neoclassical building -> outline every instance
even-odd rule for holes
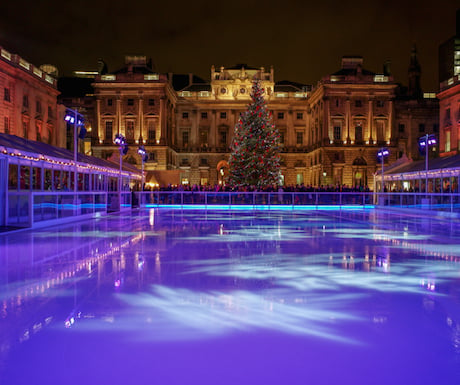
[[[365,70],[362,57],[343,57],[338,71],[321,79],[315,87],[288,81],[275,82],[274,68],[256,68],[241,64],[231,67],[211,67],[209,82],[191,74],[160,74],[154,71],[145,56],[128,56],[122,69],[109,73],[101,73],[94,79],[94,113],[91,134],[93,155],[105,158],[118,157],[118,148],[112,143],[117,132],[125,135],[130,147],[123,160],[141,166],[141,157],[137,155],[137,146],[144,145],[149,157],[144,165],[148,181],[160,184],[183,184],[211,185],[225,183],[228,172],[228,162],[234,127],[241,113],[248,107],[253,80],[260,80],[265,90],[265,98],[274,122],[280,133],[282,145],[281,162],[284,185],[340,185],[373,187],[373,175],[381,165],[376,153],[383,147],[390,149],[390,156],[384,160],[386,164],[392,163],[405,154],[408,158],[417,157],[418,150],[414,144],[417,135],[435,131],[438,113],[437,101],[426,101],[420,89],[416,96],[406,92],[401,98],[400,87],[387,70],[380,74]],[[413,68],[409,70],[410,88],[419,86],[420,78],[419,67],[411,61]],[[418,119],[426,123],[411,124],[414,105],[418,108]],[[419,132],[413,132],[416,125]]]
[[[0,46],[0,132],[14,135],[24,138],[43,142],[61,147],[65,146],[65,127],[63,119],[63,110],[57,103],[58,92],[56,79],[42,69],[35,66],[16,54],[10,53]]]

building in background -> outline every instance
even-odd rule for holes
[[[235,124],[250,102],[253,80],[260,80],[265,92],[265,98],[268,108],[272,112],[273,120],[280,132],[282,149],[281,162],[283,176],[286,184],[305,183],[305,158],[307,151],[307,109],[306,98],[311,87],[301,84],[284,81],[275,84],[273,67],[267,72],[264,67],[257,68],[242,64],[231,67],[211,68],[211,79],[210,83],[200,82],[191,82],[185,87],[176,90],[178,95],[175,118],[176,126],[174,148],[178,167],[181,171],[181,182],[193,184],[224,184],[228,173],[228,162]],[[191,74],[190,80],[194,80]]]
[[[454,77],[460,75],[460,8],[456,14],[456,34],[439,46],[438,60],[439,66],[439,83],[444,83],[442,82],[448,81]]]
[[[58,105],[57,98],[59,93],[56,79],[44,70],[51,70],[55,72],[55,67],[48,65],[38,68],[21,57],[11,53],[0,47],[0,132],[15,135],[27,139],[34,140],[61,147],[65,147],[65,127],[63,117],[63,109]]]

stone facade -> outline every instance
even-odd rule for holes
[[[253,80],[260,80],[264,88],[267,107],[272,113],[274,123],[280,131],[282,144],[281,159],[282,173],[285,185],[345,185],[373,189],[374,173],[381,168],[376,154],[382,146],[391,150],[386,164],[392,163],[403,155],[415,159],[418,155],[417,141],[419,135],[435,131],[438,113],[437,102],[424,99],[419,88],[420,69],[418,63],[411,61],[410,84],[414,94],[403,98],[398,96],[398,86],[389,73],[377,74],[364,69],[362,57],[344,57],[339,71],[320,80],[314,88],[306,85],[287,81],[275,82],[273,69],[253,68],[242,64],[228,68],[211,68],[210,83],[192,75],[160,74],[154,72],[144,57],[127,57],[125,67],[116,72],[98,75],[93,83],[95,111],[92,133],[92,150],[94,155],[105,158],[118,153],[112,138],[118,133],[124,134],[131,146],[124,160],[141,166],[141,161],[136,152],[138,145],[144,145],[149,155],[144,170],[155,172],[173,170],[178,177],[176,183],[212,185],[225,183],[234,127],[241,113],[247,109]]]
[[[40,141],[60,147],[65,147],[65,132],[63,116],[63,108],[57,104],[58,91],[56,85],[56,79],[17,55],[11,53],[0,47],[0,132],[11,134],[28,139]]]
[[[460,77],[456,76],[448,81],[441,83],[440,91],[438,95],[437,95],[440,101],[439,122],[440,131],[439,134],[439,138],[440,156],[446,156],[455,155],[460,153]]]

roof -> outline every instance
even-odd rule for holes
[[[211,91],[211,85],[209,84],[192,84],[182,89],[181,91],[199,92],[200,91]]]
[[[183,90],[187,87],[191,85],[203,84],[207,84],[207,82],[198,76],[193,74],[172,74],[172,80],[171,78],[173,88],[177,91],[181,91]]]
[[[94,82],[94,78],[69,77],[60,77],[57,82],[57,87],[61,94],[59,95],[61,98],[76,97],[83,97],[89,94],[94,94],[94,89],[91,84]]]
[[[275,83],[274,90],[280,92],[303,92],[310,91],[312,87],[309,85],[304,84],[290,81],[286,80],[284,80]]]
[[[445,169],[460,168],[460,155],[454,155],[454,156],[434,158],[435,159],[429,159],[428,166],[428,170],[436,170]],[[420,160],[422,161],[417,161],[405,163],[399,166],[393,167],[390,166],[384,173],[385,175],[400,174],[422,171],[426,171],[426,165],[425,160]]]
[[[3,147],[10,150],[14,150],[57,158],[64,160],[74,160],[74,152],[63,148],[57,147],[41,142],[29,140],[13,135],[0,133],[0,148]],[[95,166],[117,170],[119,169],[119,165],[110,161],[95,157],[80,153],[78,153],[77,158],[78,162],[89,164]],[[134,166],[128,163],[124,162],[122,167],[125,171],[133,173],[140,174],[140,171]]]

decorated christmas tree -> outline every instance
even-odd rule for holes
[[[233,187],[252,187],[257,189],[261,189],[271,186],[277,186],[280,182],[280,159],[279,152],[280,144],[279,133],[272,121],[271,113],[267,110],[264,98],[264,90],[261,86],[260,81],[254,81],[251,94],[252,103],[248,105],[248,109],[241,115],[239,120],[235,127],[235,132],[232,144],[232,151],[229,162],[229,185]]]

